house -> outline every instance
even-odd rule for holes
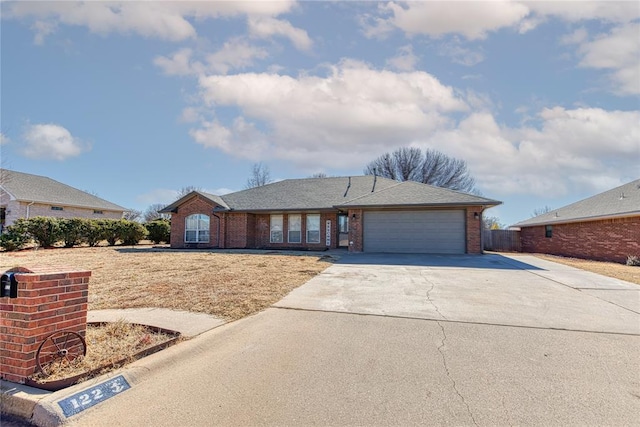
[[[120,219],[126,209],[122,207],[90,194],[46,177],[8,170],[0,168],[0,228],[11,225],[19,218],[28,218],[38,216],[70,218]]]
[[[255,248],[320,250],[343,247],[358,252],[439,253],[459,254],[481,252],[482,211],[501,202],[482,197],[414,182],[401,182],[374,176],[290,179],[221,196],[193,191],[165,208],[162,212],[171,213],[171,248]]]
[[[624,263],[629,255],[640,255],[640,179],[629,183],[514,225],[520,228],[522,248],[523,252],[542,253]]]

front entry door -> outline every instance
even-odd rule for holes
[[[349,226],[348,221],[349,219],[347,214],[338,214],[338,247],[349,247]]]

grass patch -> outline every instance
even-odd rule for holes
[[[532,254],[537,257],[562,264],[593,272],[606,276],[633,283],[640,285],[640,268],[617,263],[589,260],[574,258],[542,254]]]

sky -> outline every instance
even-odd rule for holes
[[[524,1],[423,1],[419,2],[261,1],[101,1],[69,2],[1,1],[0,6],[0,147],[2,168],[50,177],[130,209],[144,210],[151,205],[172,203],[181,189],[190,185],[218,195],[244,189],[254,164],[260,162],[269,168],[273,180],[308,177],[317,173],[338,176],[362,175],[365,165],[382,154],[403,147],[431,148],[465,161],[482,195],[504,203],[485,212],[507,226],[532,217],[534,210],[559,207],[640,178],[640,2]]]

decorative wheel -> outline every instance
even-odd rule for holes
[[[40,345],[36,354],[36,361],[38,370],[43,374],[48,376],[56,370],[68,364],[78,357],[86,355],[86,343],[83,337],[76,332],[68,331],[59,331],[48,336]]]

